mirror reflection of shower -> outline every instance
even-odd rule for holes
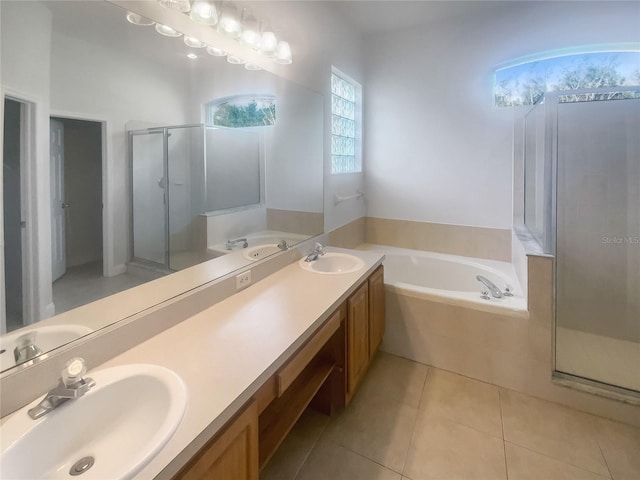
[[[205,260],[203,250],[199,246],[198,216],[205,211],[206,196],[203,125],[185,125],[130,131],[131,187],[131,256],[133,264],[159,272],[166,273],[187,268]]]

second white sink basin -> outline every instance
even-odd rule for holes
[[[299,261],[299,265],[305,270],[321,274],[345,274],[355,272],[364,267],[364,261],[358,257],[349,254],[336,252],[328,252],[311,262],[306,262],[304,257]]]
[[[17,339],[22,336],[29,333],[34,333],[34,343],[44,354],[52,350],[93,332],[92,329],[83,325],[65,324],[59,325],[54,325],[17,330],[8,334],[0,336],[0,370],[5,370],[16,365],[14,354]]]
[[[0,458],[0,476],[3,480],[18,479],[71,479],[70,470],[88,458],[93,459],[93,464],[77,477],[83,479],[131,479],[147,465],[172,436],[181,421],[186,407],[187,393],[183,382],[175,373],[163,367],[152,365],[125,365],[88,374],[97,384],[82,397],[68,401],[37,420],[31,419],[26,411],[39,403],[40,399],[23,408],[0,427],[2,454]]]

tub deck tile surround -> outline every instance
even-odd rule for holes
[[[365,231],[365,239],[367,243],[380,244],[398,247],[495,260],[511,262],[512,233],[510,229],[499,229],[412,221],[371,217],[366,217]]]
[[[291,444],[283,445],[276,455],[280,462],[263,471],[261,480],[349,479],[354,480],[402,479],[415,480],[557,480],[634,480],[640,477],[640,429],[429,366],[380,351],[371,367],[371,372],[354,398],[354,405],[370,416],[344,415],[327,418],[323,427],[315,414],[305,415],[291,433],[309,432],[305,448]],[[409,434],[404,412],[415,407],[415,391],[422,391]],[[374,431],[368,424],[375,421],[383,405],[385,410],[383,415],[396,421],[385,420],[386,427]],[[296,468],[286,470],[278,467],[294,457],[297,461]],[[405,455],[404,464],[394,463],[403,451]],[[401,443],[396,442],[401,435],[409,435]]]
[[[570,406],[594,414],[640,426],[640,407],[569,388],[552,382],[553,292],[553,257],[529,255],[527,259],[529,280],[527,285],[528,317],[515,315],[508,310],[498,313],[481,311],[471,306],[454,305],[444,298],[421,298],[390,285],[386,289],[387,328],[382,347],[385,351],[480,380]]]

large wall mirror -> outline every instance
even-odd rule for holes
[[[136,26],[126,21],[126,10],[104,1],[1,1],[0,6],[3,160],[2,193],[4,242],[0,266],[2,284],[0,366],[4,373],[17,365],[179,294],[185,279],[213,280],[323,232],[323,96],[265,71],[251,71],[197,49],[197,59],[187,58],[191,49],[180,39],[159,36],[153,27]],[[212,121],[224,115],[219,111],[256,102],[260,110],[266,97],[271,101],[267,108],[274,118],[260,125]],[[105,308],[99,318],[88,318],[86,305],[117,293],[122,296],[118,306]],[[220,108],[209,118],[207,105]]]

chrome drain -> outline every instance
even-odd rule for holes
[[[84,457],[75,463],[70,469],[69,474],[73,476],[77,476],[82,474],[89,470],[94,464],[95,460],[93,456]]]

